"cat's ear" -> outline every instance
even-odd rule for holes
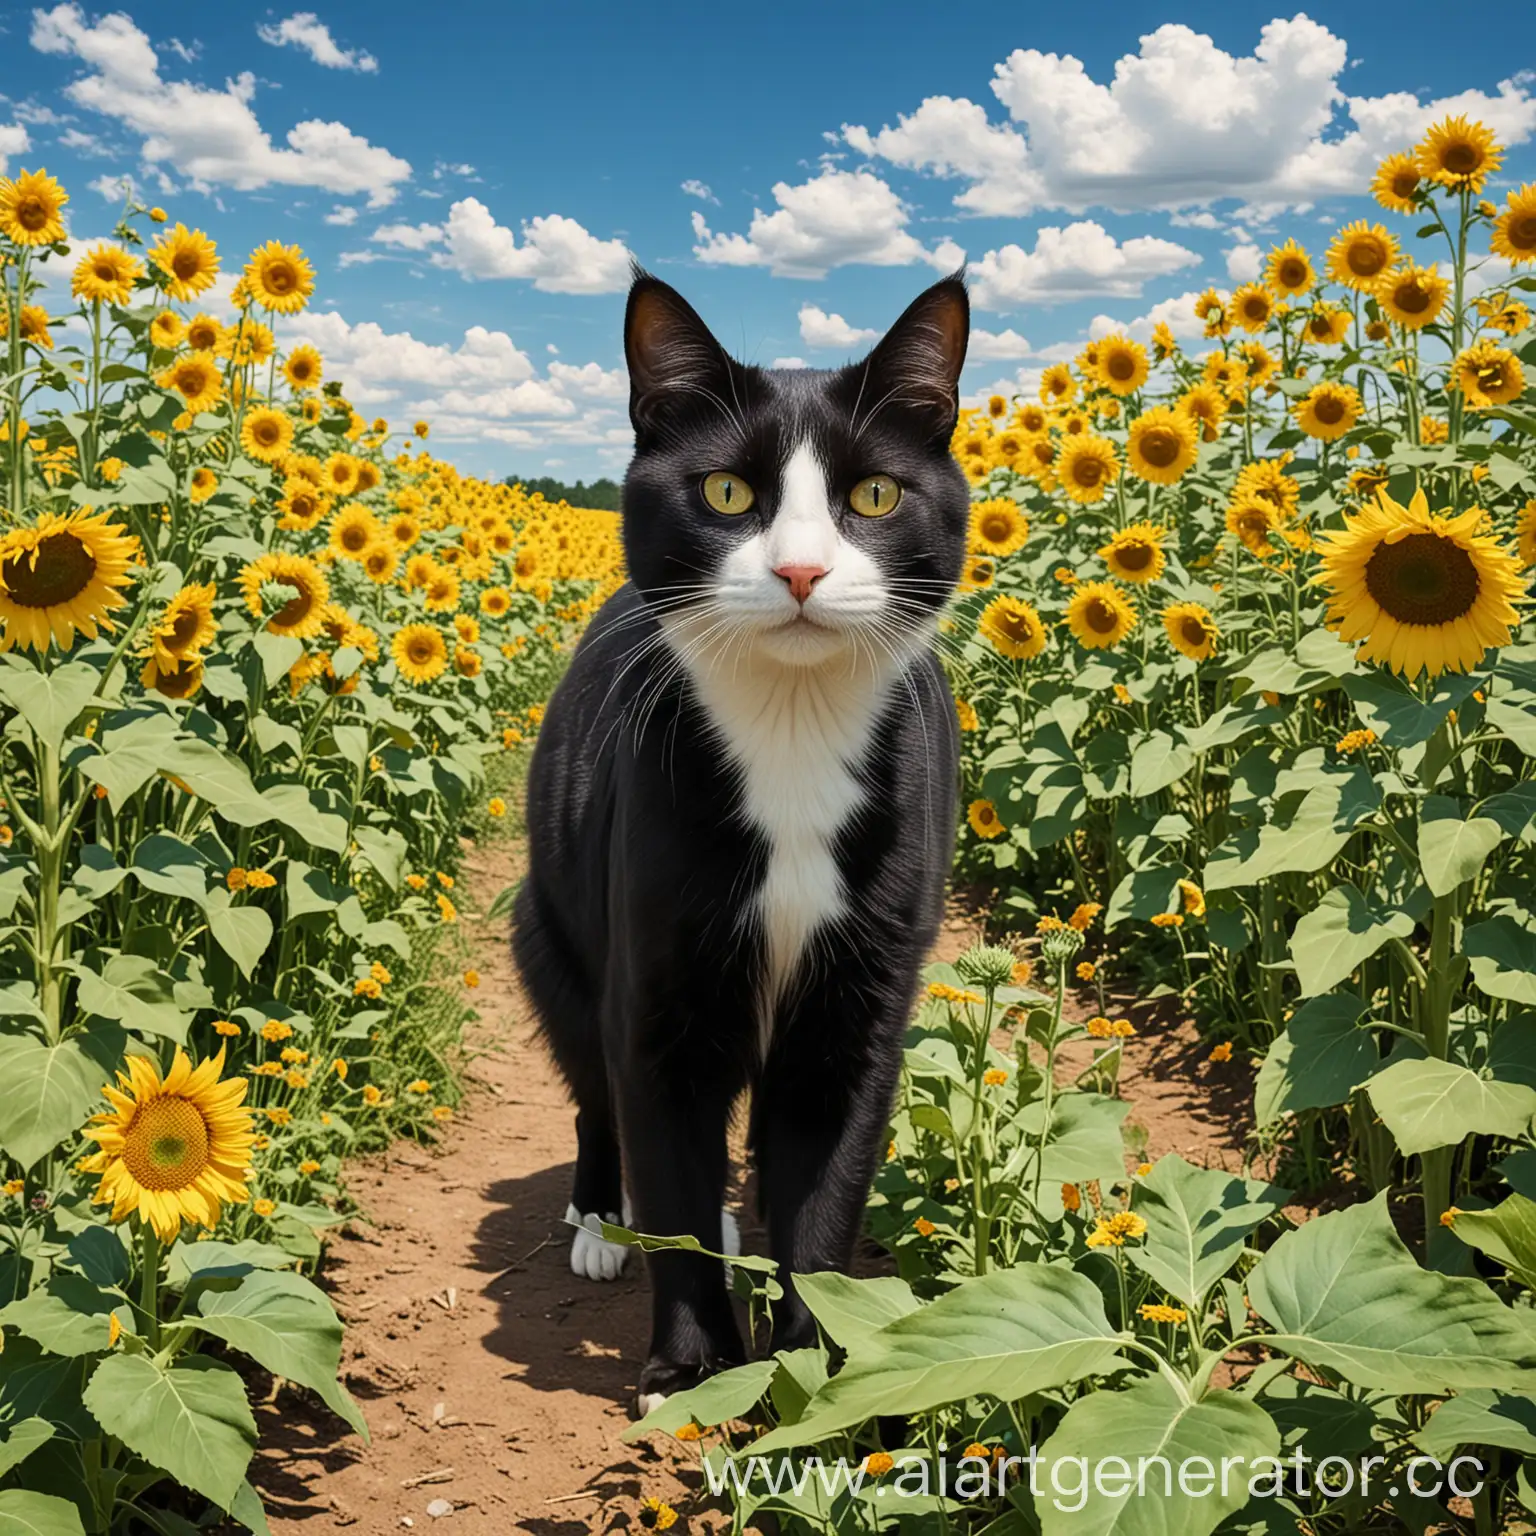
[[[630,416],[638,434],[654,427],[670,408],[679,407],[703,393],[728,397],[731,361],[698,314],[674,288],[636,267],[627,305],[625,320],[625,348],[630,384]]]
[[[903,407],[914,413],[937,438],[951,435],[958,415],[958,382],[966,353],[971,319],[963,269],[927,289],[914,300],[871,352],[865,364],[867,375],[863,396],[867,404],[878,402]]]

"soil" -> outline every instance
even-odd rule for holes
[[[682,1511],[689,1533],[724,1532],[726,1517],[700,1508],[697,1450],[658,1436],[632,1447],[621,1442],[649,1327],[644,1269],[636,1259],[620,1280],[603,1286],[573,1277],[568,1266],[569,1229],[562,1224],[573,1171],[574,1127],[563,1087],[539,1044],[510,959],[505,919],[476,924],[471,934],[481,981],[470,1094],[437,1148],[405,1144],[354,1165],[347,1186],[361,1213],[330,1243],[322,1276],[346,1325],[343,1376],[373,1431],[367,1446],[310,1396],[284,1384],[259,1411],[261,1446],[251,1470],[277,1536],[342,1527],[367,1536],[447,1523],[447,1531],[573,1536],[592,1531],[639,1529],[640,1500],[658,1497]],[[1252,1070],[1240,1061],[1213,1066],[1189,1023],[1156,1010],[1130,1011],[1139,1035],[1127,1043],[1121,1081],[1150,1158],[1168,1152],[1236,1171],[1242,1160]],[[520,872],[518,845],[503,843],[471,852],[464,875],[473,906],[481,908]],[[953,959],[977,936],[978,921],[956,908],[947,922],[934,958]],[[743,1213],[747,1251],[763,1251],[762,1234]],[[1095,1012],[1087,995],[1074,999],[1074,1017]],[[1067,1072],[1087,1065],[1068,1054]]]

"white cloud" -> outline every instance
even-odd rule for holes
[[[1079,213],[1097,205],[1125,211],[1190,208],[1231,196],[1274,207],[1295,207],[1328,194],[1363,193],[1373,167],[1385,153],[1408,147],[1436,117],[1459,112],[1483,119],[1506,144],[1524,143],[1536,130],[1536,100],[1526,75],[1500,82],[1495,94],[1476,89],[1425,103],[1407,91],[1378,97],[1350,96],[1338,86],[1349,59],[1346,41],[1303,14],[1266,23],[1251,54],[1230,54],[1187,25],[1167,23],[1141,37],[1138,52],[1117,59],[1109,83],[1099,83],[1075,57],[1018,48],[995,68],[991,88],[1009,121],[993,124],[981,106],[962,98],[935,95],[879,132],[844,124],[842,139],[864,155],[965,182],[954,203],[973,213],[1015,217],[1045,207]]]
[[[135,183],[131,176],[123,174],[104,174],[87,183],[88,188],[109,202],[120,205],[135,194]]]
[[[312,12],[299,12],[276,24],[258,25],[257,32],[262,41],[277,47],[294,45],[307,52],[315,63],[328,68],[370,73],[378,71],[378,62],[370,53],[356,49],[344,49],[336,43],[328,27]]]
[[[1192,290],[1153,304],[1147,313],[1128,322],[1101,315],[1094,318],[1089,327],[1088,335],[1097,339],[1114,331],[1123,331],[1139,340],[1149,339],[1155,326],[1160,323],[1166,324],[1180,341],[1200,339],[1204,333],[1203,323],[1194,315],[1194,305],[1199,294]]]
[[[1250,242],[1244,242],[1236,245],[1225,252],[1226,274],[1235,284],[1256,281],[1262,269],[1264,258],[1260,247]]]
[[[421,251],[442,242],[444,235],[443,226],[427,223],[413,226],[404,222],[379,226],[369,237],[372,241],[395,246],[412,251]]]
[[[7,168],[9,156],[25,153],[30,147],[30,140],[26,129],[20,122],[9,124],[0,124],[0,173],[4,173]]]
[[[606,370],[594,361],[579,366],[553,361],[547,366],[548,377],[562,390],[590,398],[618,400],[627,400],[629,392],[628,376],[625,369]]]
[[[680,188],[685,194],[719,206],[719,200],[707,184],[695,178],[690,178],[683,181]]]
[[[907,230],[908,211],[891,187],[868,170],[849,172],[828,166],[815,178],[797,186],[779,181],[772,190],[778,208],[772,213],[755,210],[747,234],[711,232],[702,212],[693,212],[694,253],[703,263],[736,266],[767,266],[775,276],[818,278],[834,267],[851,264],[895,266],[924,262],[946,271],[964,261],[964,250],[947,238],[929,250]]]
[[[826,312],[813,304],[805,304],[799,310],[799,326],[801,338],[808,346],[815,348],[849,349],[877,339],[882,333],[876,329],[852,327],[841,315]]]
[[[296,338],[317,346],[325,358],[328,376],[343,378],[350,391],[375,399],[392,397],[400,385],[431,387],[480,385],[500,387],[519,384],[535,378],[535,366],[506,333],[475,326],[468,329],[458,347],[422,342],[408,332],[387,332],[375,322],[348,323],[340,313],[318,311],[305,313],[292,323]]]
[[[324,216],[324,222],[329,225],[346,227],[355,224],[359,215],[359,211],[356,207],[348,205],[336,205],[329,214]]]
[[[984,329],[973,328],[970,332],[966,356],[967,365],[983,362],[1010,361],[1031,356],[1031,349],[1026,339],[1010,328],[997,333],[990,332]]]
[[[371,264],[386,259],[379,253],[366,250],[353,250],[341,252],[338,257],[339,268],[346,269],[353,266]]]
[[[809,366],[806,360],[796,356],[787,356],[783,357],[775,357],[768,366],[773,369],[803,369]]]
[[[1202,209],[1191,212],[1171,214],[1168,222],[1175,227],[1184,227],[1208,230],[1217,230],[1223,227],[1222,220],[1208,210]]]
[[[969,394],[961,393],[961,405],[966,408],[983,408],[991,395],[999,395],[1010,398],[1016,395],[1029,399],[1038,399],[1039,384],[1044,367],[1026,367],[1020,369],[1010,378],[1002,378]],[[1075,348],[1065,356],[1075,355]]]
[[[1178,244],[1150,236],[1136,237],[1119,244],[1098,222],[1080,221],[1062,228],[1048,226],[1038,230],[1033,252],[1013,243],[988,253],[971,269],[973,302],[981,309],[1010,309],[1026,302],[1051,303],[1098,296],[1138,297],[1146,281],[1200,262],[1196,253]]]
[[[73,104],[118,121],[141,137],[140,156],[146,168],[174,170],[202,192],[223,185],[247,192],[271,185],[316,187],[339,195],[367,193],[370,206],[383,207],[395,199],[399,185],[412,174],[409,163],[356,134],[342,123],[309,118],[286,133],[284,149],[276,146],[253,112],[256,78],[247,70],[217,91],[188,82],[162,80],[158,57],[147,36],[124,14],[111,14],[90,25],[77,4],[67,3],[33,13],[31,45],[43,53],[78,58],[87,71],[64,89]]]
[[[523,224],[521,245],[512,230],[496,223],[488,208],[473,196],[454,203],[442,232],[445,249],[434,253],[432,261],[469,279],[513,278],[531,280],[540,291],[587,294],[621,291],[628,286],[631,256],[621,240],[599,240],[576,221],[558,214],[534,217]]]
[[[63,148],[86,157],[111,157],[119,154],[120,150],[95,136],[72,127],[59,134],[57,142]]]

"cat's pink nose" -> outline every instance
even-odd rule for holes
[[[815,583],[827,574],[826,568],[812,565],[784,565],[776,568],[773,573],[786,582],[792,595],[798,603],[804,604],[810,596]]]

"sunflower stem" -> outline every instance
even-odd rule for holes
[[[161,1245],[152,1225],[140,1215],[141,1252],[140,1307],[151,1348],[158,1352],[161,1346],[161,1326],[158,1308],[158,1298]]]

